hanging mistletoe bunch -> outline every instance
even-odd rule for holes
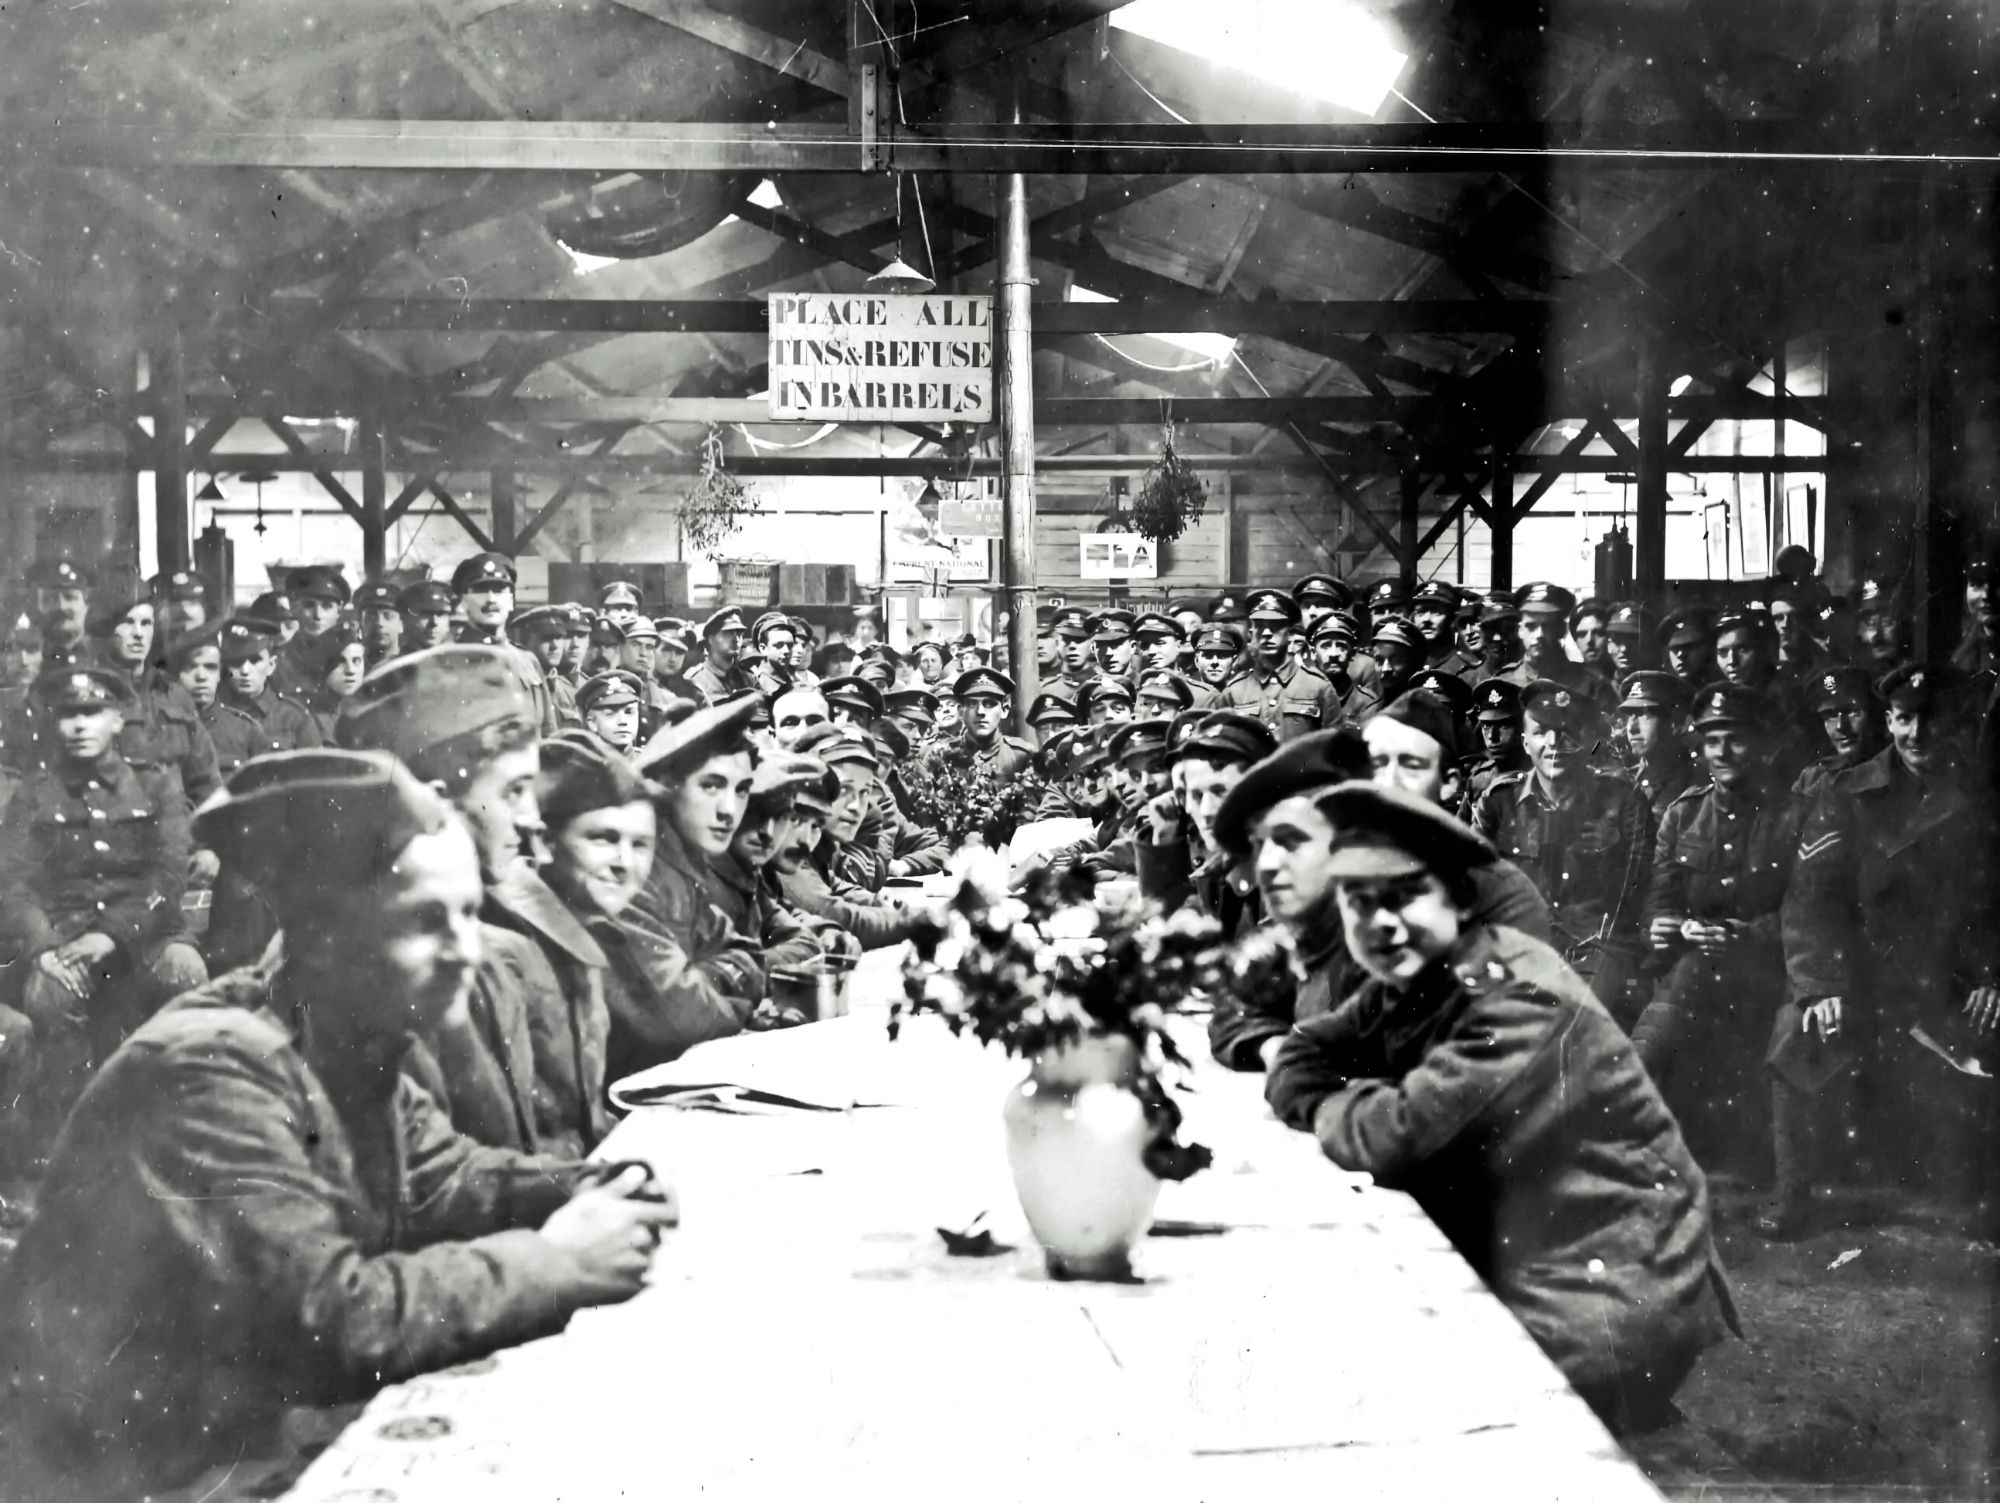
[[[701,470],[683,502],[680,515],[682,531],[686,542],[705,556],[713,557],[744,518],[760,509],[761,500],[726,469],[720,425],[710,424],[702,440]]]
[[[1172,424],[1163,425],[1160,457],[1143,478],[1130,510],[1135,531],[1158,544],[1177,540],[1203,513],[1206,497],[1205,486],[1175,448]]]

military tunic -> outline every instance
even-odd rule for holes
[[[1535,772],[1510,773],[1495,780],[1473,809],[1472,825],[1506,857],[1521,867],[1549,903],[1554,945],[1615,1011],[1641,950],[1641,916],[1653,851],[1654,821],[1643,796],[1625,780],[1584,766],[1569,774],[1574,785],[1560,803]]]
[[[569,1198],[582,1166],[480,1148],[452,1131],[433,1103],[393,1069],[344,1060],[329,1068],[262,971],[240,971],[182,998],[138,1030],[85,1092],[60,1143],[10,1271],[0,1323],[28,1439],[49,1469],[97,1478],[104,1498],[188,1479],[206,1464],[269,1446],[286,1407],[360,1400],[384,1385],[559,1330],[588,1296],[573,1259],[531,1231]]]
[[[989,773],[999,779],[1010,779],[1033,767],[1038,749],[1031,743],[1010,734],[1001,733],[989,746],[980,747],[968,736],[961,738],[959,745],[963,753],[969,757],[974,771]]]
[[[724,672],[718,671],[705,657],[702,662],[685,672],[678,681],[681,694],[703,705],[713,705],[731,695],[756,688],[755,682],[740,662]]]
[[[1216,708],[1238,710],[1255,716],[1272,729],[1281,741],[1336,727],[1344,722],[1345,710],[1340,692],[1320,672],[1289,657],[1277,670],[1267,673],[1253,664],[1239,671],[1224,688]]]
[[[1706,1162],[1718,1165],[1759,1136],[1743,1129],[1761,1120],[1761,1051],[1785,985],[1780,913],[1797,846],[1801,815],[1781,784],[1759,794],[1707,786],[1685,791],[1662,812],[1642,921],[1649,934],[1654,918],[1742,924],[1739,938],[1728,949],[1707,952],[1678,939],[1668,947],[1668,969],[1632,1031],[1634,1046]]]
[[[534,653],[511,642],[503,629],[488,630],[463,621],[455,630],[456,640],[463,644],[494,647],[508,650],[515,660],[519,674],[534,703],[541,735],[550,736],[562,728],[548,677]]]
[[[1620,697],[1614,686],[1601,674],[1589,666],[1572,660],[1564,656],[1545,668],[1533,666],[1524,658],[1495,675],[1524,689],[1539,679],[1548,679],[1574,692],[1587,695],[1608,712],[1614,708]],[[1481,681],[1487,675],[1479,674]]]
[[[1328,1015],[1302,1024],[1282,1045],[1267,1079],[1267,1098],[1282,1121],[1313,1134],[1333,1163],[1410,1194],[1587,1401],[1614,1422],[1624,1407],[1663,1404],[1704,1349],[1721,1339],[1734,1317],[1712,1240],[1707,1183],[1627,1039],[1578,978],[1547,945],[1505,928],[1472,927],[1451,952],[1401,989],[1372,979]]]
[[[251,758],[276,752],[313,748],[324,745],[317,721],[307,707],[268,688],[255,700],[244,699],[226,686],[219,691],[213,711],[206,720],[220,770],[225,777]]]
[[[1631,770],[1630,777],[1657,816],[1684,793],[1704,782],[1703,776],[1691,758],[1675,749],[1663,757],[1652,759],[1640,759]]]

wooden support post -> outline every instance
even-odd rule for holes
[[[1397,550],[1400,566],[1400,575],[1406,592],[1415,592],[1420,558],[1422,550],[1419,537],[1420,505],[1425,486],[1423,479],[1414,469],[1405,469],[1400,478],[1399,532]]]
[[[1038,667],[1034,539],[1035,432],[1033,379],[1031,294],[1034,284],[1030,269],[1027,189],[1025,176],[1010,173],[999,180],[1001,246],[997,310],[999,412],[1003,452],[1003,595],[1008,613],[1011,674],[1015,687],[1015,722],[1017,733],[1026,731],[1028,709],[1038,691]]]
[[[1908,569],[1913,658],[1925,661],[1932,641],[1941,636],[1948,641],[1961,607],[1955,598],[1948,603],[1950,621],[1942,624],[1932,619],[1938,603],[1932,600],[1934,524],[1939,508],[1939,446],[1943,429],[1938,378],[1940,332],[1936,294],[1939,197],[1934,176],[1926,175],[1915,195],[1919,206],[1917,345],[1919,361],[1914,464],[1916,481]]]
[[[362,463],[362,499],[363,571],[368,580],[380,580],[387,567],[386,535],[387,529],[386,459],[385,440],[379,421],[364,417],[359,434]]]
[[[1238,516],[1233,474],[1226,471],[1218,477],[1217,486],[1220,493],[1220,536],[1218,552],[1218,571],[1215,583],[1226,587],[1234,578],[1239,555]]]
[[[1490,512],[1490,558],[1489,589],[1496,592],[1511,589],[1513,584],[1513,536],[1515,521],[1515,477],[1511,447],[1496,437],[1491,475]]]
[[[511,468],[493,470],[491,480],[492,549],[511,558],[517,554],[517,475]]]
[[[1639,601],[1658,605],[1664,593],[1666,577],[1665,545],[1668,469],[1671,460],[1667,405],[1670,376],[1655,339],[1640,344],[1637,365],[1638,448],[1634,588]]]
[[[154,419],[153,464],[155,477],[156,567],[161,573],[188,569],[191,560],[187,473],[187,424],[184,353],[180,329],[176,325],[155,351],[151,368],[152,404]]]

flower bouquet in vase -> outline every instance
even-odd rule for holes
[[[1150,1227],[1161,1180],[1183,1180],[1212,1162],[1208,1148],[1178,1141],[1181,1113],[1163,1079],[1166,1070],[1188,1066],[1164,1029],[1166,1014],[1216,982],[1222,958],[1218,925],[1190,911],[1165,916],[1144,900],[1097,901],[1088,876],[1043,872],[1023,893],[1007,894],[1005,864],[992,852],[967,852],[955,866],[959,891],[945,914],[914,936],[902,997],[892,1004],[889,1028],[893,1039],[906,1016],[939,1013],[954,1034],[969,1034],[1028,1062],[1028,1072],[1003,1107],[1009,1164],[1026,1218],[1056,1278],[1131,1278],[1130,1250]]]

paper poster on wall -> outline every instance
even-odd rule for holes
[[[1158,577],[1160,545],[1136,533],[1097,533],[1079,537],[1080,555],[1079,574],[1084,578],[1154,579]]]
[[[890,580],[897,583],[978,584],[991,582],[993,575],[993,542],[988,538],[946,538],[921,550],[893,546],[888,562]]]
[[[1740,543],[1741,577],[1754,578],[1769,575],[1771,566],[1770,525],[1770,508],[1763,477],[1754,477],[1752,486],[1742,489],[1738,496],[1738,536]]]

